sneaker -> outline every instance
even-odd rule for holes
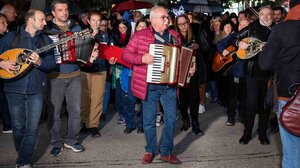
[[[123,118],[119,118],[118,120],[118,124],[124,124],[122,125],[126,124],[125,121],[125,119]]]
[[[29,164],[23,165],[17,165],[16,163],[16,168],[31,168],[33,167]]]
[[[51,156],[57,157],[61,155],[63,148],[64,147],[58,148],[60,147],[54,147],[50,152]]]
[[[203,104],[202,106],[200,103],[198,113],[200,114],[205,112],[205,108]]]
[[[77,143],[76,143],[72,145],[71,145],[64,143],[64,147],[69,148],[67,149],[72,149],[74,153],[75,152],[81,152],[85,151],[85,149],[81,144]]]
[[[234,126],[235,125],[234,121],[229,120],[224,124],[227,126]]]
[[[158,113],[157,115],[156,122],[156,126],[159,127],[163,124],[163,114],[162,113]]]
[[[206,94],[206,98],[209,98],[210,97],[210,93],[208,92],[206,92],[205,96]]]
[[[8,134],[12,133],[12,129],[4,129],[3,128],[2,133]]]

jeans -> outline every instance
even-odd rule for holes
[[[151,90],[148,87],[148,91],[146,99],[142,101],[143,107],[143,126],[147,144],[145,147],[146,152],[155,154],[157,147],[157,133],[156,128],[157,106],[157,102],[160,100],[164,110],[164,126],[160,142],[159,149],[161,153],[161,156],[166,156],[172,153],[174,146],[174,132],[176,125],[176,111],[177,113],[176,104],[176,87],[170,87],[166,86],[162,87],[159,85],[156,90],[154,86]]]
[[[120,79],[117,79],[116,82],[115,98],[115,103],[116,111],[117,111],[119,115],[119,119],[124,119],[124,109],[125,103],[124,96],[122,94],[123,92],[121,86]]]
[[[124,108],[123,106],[125,120],[126,124],[126,128],[136,128],[136,124],[134,119],[135,117],[135,105],[137,98],[133,95],[130,87],[131,85],[131,77],[129,77],[128,80],[128,89],[127,93],[123,91],[122,90],[122,94],[124,102]]]
[[[37,139],[38,127],[43,104],[43,97],[41,93],[35,94],[26,94],[10,93],[6,93],[7,101],[8,99],[9,108],[11,115],[13,131],[13,138],[16,150],[18,152],[18,156],[16,164],[21,165],[29,164],[31,156],[33,154]]]
[[[279,124],[279,128],[282,145],[283,155],[282,164],[282,168],[298,168],[300,165],[300,137],[296,136],[295,136],[291,134]],[[283,100],[279,100],[278,102],[278,106],[277,117],[279,119],[282,108],[286,103],[287,102]]]
[[[49,106],[48,110],[49,114],[48,121],[48,127],[51,137],[51,144],[55,147],[59,147],[59,148],[63,147],[64,142],[70,145],[72,145],[78,142],[77,138],[80,130],[81,119],[80,116],[81,94],[81,80],[80,76],[69,78],[56,78],[50,80],[49,91]],[[60,132],[61,122],[60,114],[62,105],[65,98],[67,105],[66,107],[68,112],[68,132],[65,138],[61,138]]]
[[[107,111],[109,103],[110,97],[111,86],[111,82],[107,82],[106,80],[105,86],[105,90],[103,104],[103,112],[101,113],[105,114]]]

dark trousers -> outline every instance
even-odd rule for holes
[[[190,113],[192,122],[195,121],[199,122],[198,121],[198,117],[199,99],[199,86],[197,81],[197,77],[193,76],[191,79],[189,84],[187,88],[180,88],[179,91],[179,103],[180,111],[182,116],[182,120],[185,121],[189,121],[188,108],[189,106],[190,108]]]
[[[239,102],[239,118],[240,120],[244,120],[245,116],[246,104],[246,79],[244,78],[235,78],[231,76],[229,76],[227,77],[228,95],[228,109],[227,113],[228,117],[228,120],[234,122],[236,113],[235,112],[236,107],[238,102]]]
[[[245,126],[244,135],[249,136],[251,136],[255,118],[255,117],[257,111],[259,115],[259,120],[258,133],[260,137],[266,136],[266,132],[268,127],[268,120],[270,112],[269,110],[265,110],[264,107],[264,101],[266,94],[267,90],[268,80],[267,78],[254,78],[247,76],[246,79],[247,96],[246,101],[246,105],[245,122]]]
[[[11,122],[11,118],[10,113],[8,108],[8,104],[5,94],[6,93],[2,90],[4,90],[4,81],[1,80],[0,83],[0,110],[2,114],[3,131],[11,130],[12,129]]]

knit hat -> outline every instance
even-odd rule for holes
[[[290,9],[299,4],[300,4],[300,0],[290,0],[290,4],[288,5],[290,5]]]

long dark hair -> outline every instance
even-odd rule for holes
[[[118,22],[117,26],[119,26],[121,24],[125,25],[127,28],[125,42],[122,44],[119,43],[120,47],[124,47],[128,44],[131,34],[131,27],[130,23],[126,22],[128,21],[123,20],[119,22]],[[118,40],[117,38],[118,42],[121,36],[120,32],[118,29],[117,36],[118,34]]]

